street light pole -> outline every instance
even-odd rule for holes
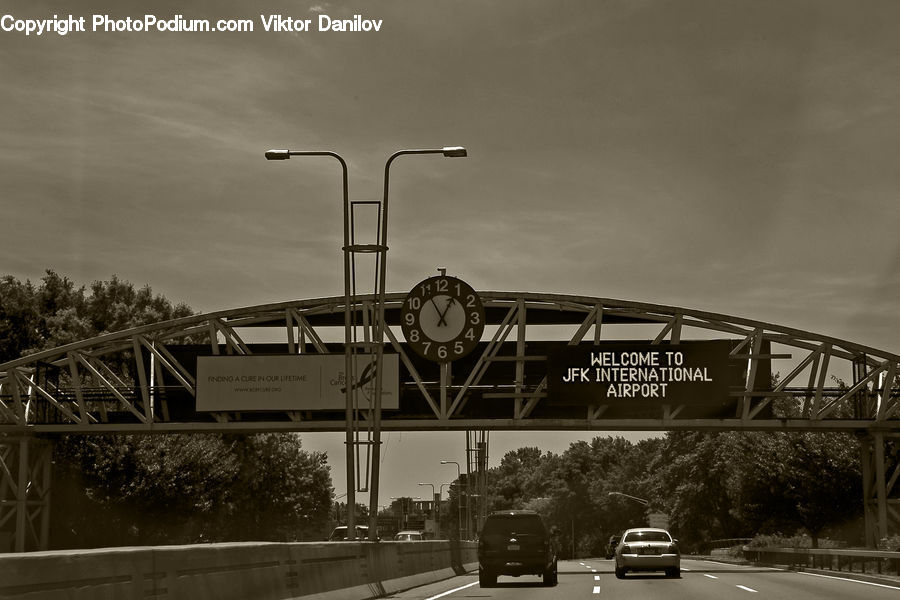
[[[449,488],[453,484],[447,483],[441,483],[438,494],[438,504],[439,524],[442,519],[442,505],[443,489],[446,485]],[[449,531],[448,534],[449,537]]]
[[[430,486],[432,490],[432,519],[437,523],[437,517],[436,519],[437,512],[436,508],[437,504],[435,496],[436,496],[435,490],[435,486],[431,483],[427,483],[419,482],[418,485],[421,486]],[[439,531],[439,525],[438,528]]]
[[[377,313],[373,330],[373,338],[376,348],[374,401],[372,409],[372,453],[373,475],[370,490],[370,503],[376,507],[379,490],[379,484],[382,383],[383,342],[386,287],[386,263],[388,244],[388,208],[390,167],[394,160],[400,156],[411,154],[441,154],[445,157],[467,157],[467,150],[463,147],[449,146],[438,149],[406,149],[397,151],[391,155],[385,163],[384,178],[384,188],[382,205],[380,250],[382,254],[379,261]],[[373,530],[378,526],[374,519],[369,527]]]
[[[343,214],[343,253],[344,275],[344,311],[345,333],[345,410],[346,436],[345,440],[347,495],[347,517],[348,539],[352,541],[356,539],[355,514],[356,501],[355,496],[356,484],[354,476],[354,458],[353,410],[352,391],[354,379],[352,375],[355,367],[352,356],[352,334],[350,264],[350,209],[348,183],[348,168],[345,160],[337,153],[330,151],[298,151],[273,149],[265,152],[266,160],[286,160],[293,156],[329,156],[338,160],[342,168]],[[378,535],[374,528],[370,535]]]
[[[377,540],[377,513],[379,485],[383,342],[386,287],[385,286],[386,273],[389,178],[391,164],[397,157],[408,154],[441,154],[446,157],[467,157],[466,148],[458,146],[448,146],[437,149],[406,149],[395,152],[386,161],[384,175],[384,193],[381,209],[380,242],[376,251],[380,253],[379,264],[376,316],[372,331],[375,348],[375,375],[373,401],[370,407],[372,414],[372,426],[371,453],[373,469],[370,490],[370,524],[369,539]],[[353,475],[354,458],[353,453],[353,388],[356,382],[354,371],[351,307],[350,253],[354,251],[350,242],[350,206],[348,190],[348,171],[346,163],[340,155],[331,151],[298,151],[273,149],[265,153],[266,160],[285,160],[293,156],[331,156],[340,162],[343,170],[344,262],[345,308],[345,346],[346,442],[348,494],[348,535],[350,540],[355,539],[355,483]]]
[[[614,491],[607,494],[610,496],[616,495],[625,497],[633,500],[645,506],[649,506],[650,502],[648,500],[629,495],[621,492]]]
[[[462,515],[462,496],[461,473],[459,462],[453,461],[441,460],[439,463],[443,465],[448,464],[452,464],[456,466],[458,476],[457,479],[458,496],[457,500],[458,508],[458,528],[461,534],[460,539],[463,539],[462,532],[463,528]],[[468,504],[468,498],[467,500],[467,506]]]

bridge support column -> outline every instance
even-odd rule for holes
[[[52,442],[28,435],[24,436],[0,436],[0,552],[18,552],[47,550],[49,543],[49,530]]]
[[[885,447],[886,441],[883,433],[878,432],[864,437],[860,440],[865,524],[865,542],[867,547],[876,548],[879,541],[891,535],[890,518],[893,517],[899,521],[897,512],[890,506],[889,497],[892,491],[893,483],[897,478],[897,473],[888,478],[885,462]],[[900,465],[894,469],[900,472]]]

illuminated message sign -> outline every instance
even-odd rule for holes
[[[559,349],[548,356],[548,396],[553,399],[589,404],[649,401],[664,403],[719,403],[727,399],[733,373],[729,363],[731,344],[728,340],[689,341],[678,344],[651,344],[647,342],[603,342],[597,345],[570,346]]]
[[[345,410],[346,364],[344,354],[201,356],[197,358],[197,396],[196,403],[198,411],[216,411]],[[384,354],[382,364],[382,409],[399,409],[399,357],[395,354]],[[356,365],[359,408],[369,408],[374,385],[375,369],[370,357],[358,356]]]

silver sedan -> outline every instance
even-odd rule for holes
[[[624,532],[615,552],[615,574],[617,578],[624,578],[626,571],[664,571],[668,577],[680,577],[680,555],[676,541],[665,529],[649,528],[632,528]]]

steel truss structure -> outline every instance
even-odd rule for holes
[[[386,294],[384,307],[385,352],[399,354],[401,369],[401,410],[384,412],[380,426],[386,430],[560,430],[635,431],[694,430],[845,431],[861,437],[868,538],[886,536],[890,524],[900,524],[899,470],[890,459],[900,447],[900,356],[852,342],[759,321],[677,307],[611,299],[557,294],[480,291],[488,323],[480,349],[459,363],[431,364],[407,352],[400,334],[399,313],[405,294]],[[0,364],[0,431],[5,448],[20,448],[0,454],[0,531],[15,518],[17,541],[32,513],[26,507],[34,500],[21,485],[22,472],[38,473],[34,468],[21,469],[21,439],[77,433],[251,432],[256,431],[345,431],[345,413],[311,411],[198,413],[195,408],[197,354],[344,353],[343,331],[346,302],[342,296],[277,303],[198,315],[103,335]],[[624,413],[605,404],[561,405],[548,394],[547,354],[555,345],[588,345],[615,340],[642,340],[657,344],[676,344],[693,339],[729,339],[732,344],[730,360],[742,364],[742,386],[731,389],[727,413],[697,414],[689,404],[661,404],[651,409]],[[379,298],[361,295],[352,306],[357,339],[373,340]]]

